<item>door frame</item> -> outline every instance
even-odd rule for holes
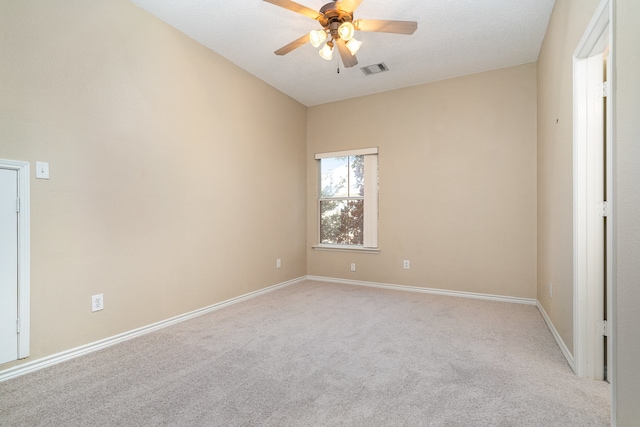
[[[589,178],[595,172],[589,169],[589,115],[585,97],[587,81],[587,58],[608,51],[607,62],[607,82],[609,89],[614,87],[614,76],[612,72],[613,51],[613,41],[612,0],[602,0],[577,47],[573,55],[573,100],[574,120],[573,147],[574,211],[573,215],[574,233],[574,275],[573,279],[574,329],[574,361],[576,375],[595,378],[600,375],[595,363],[599,360],[596,351],[597,322],[604,319],[597,318],[597,307],[599,299],[594,284],[594,258],[598,252],[593,247],[593,233],[597,216],[586,212],[587,208],[595,210],[597,206],[587,206],[589,195],[593,188]],[[605,249],[607,254],[606,260],[607,302],[608,319],[607,330],[608,378],[613,378],[613,359],[612,355],[615,314],[612,307],[614,256],[614,224],[615,200],[613,190],[613,122],[613,90],[609,90],[606,99],[606,133],[605,137],[607,212]]]
[[[20,202],[20,208],[18,214],[18,314],[19,322],[18,345],[18,351],[17,358],[22,359],[28,357],[30,353],[30,237],[30,166],[29,162],[0,159],[0,168],[17,171],[18,180],[18,195]]]

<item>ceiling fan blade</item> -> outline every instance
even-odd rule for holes
[[[402,34],[411,35],[417,30],[417,22],[413,21],[376,20],[355,20],[353,23],[356,30],[368,32],[381,32]]]
[[[264,1],[273,4],[300,14],[304,15],[313,19],[318,19],[322,16],[319,12],[297,3],[290,0],[262,0]]]
[[[274,52],[277,55],[284,55],[305,44],[309,42],[309,35],[308,33],[279,49]]]
[[[358,8],[362,1],[363,0],[341,0],[337,2],[337,8],[340,10],[347,12],[352,13]]]
[[[353,56],[346,46],[346,42],[341,39],[336,39],[335,42],[337,46],[343,63],[346,68],[352,67],[358,64],[358,62],[354,54]]]

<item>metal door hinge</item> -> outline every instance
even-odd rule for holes
[[[602,97],[606,98],[607,97],[609,96],[609,85],[607,81],[606,81],[602,83]]]
[[[600,320],[602,321],[598,321],[597,327],[598,331],[598,334],[605,336],[608,336],[608,324],[607,320]]]
[[[16,321],[16,333],[19,334],[20,332],[20,321],[19,317]]]
[[[608,217],[610,213],[608,201],[604,201],[599,203],[598,204],[598,208],[599,214],[603,217]]]
[[[19,213],[20,211],[20,198],[17,198],[16,201],[16,212]]]

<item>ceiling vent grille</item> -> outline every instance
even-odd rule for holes
[[[361,69],[365,75],[369,75],[376,74],[383,72],[389,71],[388,67],[383,63],[378,63],[380,64],[368,65],[370,66],[361,67]]]

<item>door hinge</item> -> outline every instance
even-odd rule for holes
[[[20,211],[20,198],[17,198],[16,201],[16,212],[19,213]]]
[[[609,205],[607,201],[603,201],[598,204],[598,208],[599,214],[603,217],[608,217],[610,213],[609,209]]]
[[[607,81],[606,81],[602,83],[602,97],[605,98],[609,96],[609,85]]]
[[[19,334],[20,332],[20,321],[19,317],[16,321],[16,333]]]
[[[598,321],[597,327],[599,335],[608,336],[608,324],[607,320],[600,320],[602,321]]]

